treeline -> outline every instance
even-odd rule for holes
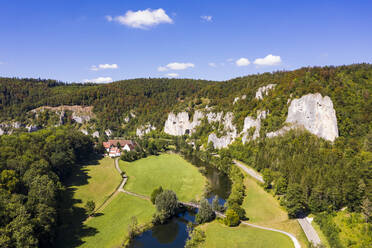
[[[61,193],[64,188],[62,182],[78,162],[89,158],[94,151],[93,143],[90,137],[84,135],[80,132],[65,128],[44,130],[29,134],[8,135],[0,137],[0,247],[52,247],[56,233],[56,228],[59,222],[59,207],[61,200]]]
[[[119,81],[108,84],[66,84],[51,80],[0,78],[0,121],[16,119],[22,121],[26,116],[27,111],[43,105],[56,106],[63,105],[73,105],[94,106],[94,111],[98,118],[97,125],[101,128],[110,128],[119,134],[124,134],[148,122],[161,130],[170,111],[182,111],[186,110],[191,113],[194,109],[214,106],[215,111],[234,111],[235,122],[239,130],[242,128],[245,117],[249,115],[255,117],[258,110],[267,110],[271,113],[262,122],[262,132],[274,131],[280,128],[284,123],[288,110],[287,99],[292,98],[297,98],[309,93],[320,93],[328,96],[332,99],[336,112],[340,134],[353,149],[360,149],[361,145],[360,140],[370,131],[372,99],[370,95],[372,88],[372,64],[357,64],[348,66],[308,67],[292,71],[281,71],[247,76],[221,82],[185,79],[138,79]],[[262,100],[255,99],[255,94],[258,88],[270,84],[278,85]],[[231,104],[235,98],[246,94],[246,99],[239,100],[237,104]],[[129,116],[132,110],[136,117],[126,123],[125,118]]]

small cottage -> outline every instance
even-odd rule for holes
[[[117,139],[113,139],[115,140],[108,140],[107,142],[103,142],[103,145],[105,149],[108,153],[110,157],[116,157],[121,156],[121,151],[127,151],[127,152],[131,151],[135,149],[135,144],[133,141],[129,140]]]

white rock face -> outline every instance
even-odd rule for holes
[[[224,148],[231,144],[235,139],[238,135],[237,134],[237,130],[233,122],[234,117],[232,112],[227,112],[224,117],[223,120],[224,130],[227,134],[219,138],[217,136],[215,133],[211,133],[208,137],[208,143],[212,141],[214,148],[219,149]],[[222,111],[221,113],[221,119],[222,117]]]
[[[219,149],[227,147],[230,144],[234,141],[230,135],[226,135],[219,138],[217,136],[215,133],[211,133],[208,137],[208,143],[211,142],[212,142],[215,149]]]
[[[84,115],[78,114],[74,112],[72,114],[72,119],[76,122],[82,124],[82,123],[90,121],[91,117],[88,115]]]
[[[293,99],[290,104],[288,111],[288,116],[285,122],[291,125],[275,132],[268,133],[266,137],[273,137],[284,134],[287,131],[293,128],[299,127],[303,127],[311,133],[317,135],[317,136],[333,142],[338,136],[338,130],[336,114],[334,109],[332,100],[327,96],[323,97],[318,93],[314,94],[303,95],[300,99]]]
[[[249,129],[252,129],[250,128],[255,127],[255,130],[252,137],[253,140],[257,139],[260,136],[261,120],[266,118],[267,113],[265,112],[267,111],[258,111],[257,115],[257,119],[253,119],[252,117],[248,116],[245,118],[244,123],[243,129],[241,133],[242,137],[242,143],[245,144],[249,139],[248,134],[249,136]]]
[[[255,98],[259,100],[262,100],[265,94],[266,95],[267,95],[269,91],[275,87],[277,85],[275,84],[269,84],[269,85],[258,88],[258,90],[257,90]]]
[[[153,126],[149,123],[143,126],[139,126],[141,127],[137,128],[136,133],[137,136],[141,137],[146,134],[154,130],[156,130],[156,127]]]
[[[189,120],[189,116],[187,112],[181,112],[176,115],[174,113],[170,113],[166,122],[165,121],[164,132],[171,135],[179,136],[183,135],[187,133],[190,134],[195,131],[195,129],[201,122],[201,120],[204,116],[203,112],[197,110],[194,114],[193,119],[192,121]]]
[[[241,97],[235,97],[233,103],[234,104],[241,99],[243,100],[246,99],[246,95],[242,95]]]
[[[112,135],[112,131],[110,129],[106,129],[108,130],[105,130],[105,134],[109,137]]]
[[[3,135],[5,131],[1,128],[0,129],[0,135]]]
[[[92,137],[97,138],[99,138],[99,133],[100,132],[96,131],[92,133]]]
[[[209,123],[216,122],[220,122],[222,121],[223,113],[224,112],[213,113],[215,112],[210,112],[206,114],[206,115],[208,122]]]
[[[38,126],[34,125],[27,125],[26,128],[28,132],[33,132],[39,130]]]
[[[292,129],[297,128],[294,126],[284,126],[284,127],[276,131],[267,133],[266,136],[266,137],[271,138],[278,136],[284,135],[284,134]]]
[[[80,130],[83,134],[88,135],[88,131],[84,129]]]

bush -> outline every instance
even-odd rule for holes
[[[219,199],[217,195],[216,195],[213,200],[212,203],[212,209],[215,211],[219,212],[223,212],[225,211],[225,207],[219,204]]]
[[[204,199],[200,201],[200,207],[196,216],[195,221],[198,224],[200,224],[211,221],[215,218],[215,214],[212,208],[212,207],[206,199]]]
[[[173,191],[169,190],[165,190],[159,194],[158,195],[155,200],[155,203],[157,210],[163,214],[164,214],[165,218],[169,218],[173,216],[175,214],[178,207],[178,200],[176,195]]]
[[[156,198],[161,192],[162,194],[163,190],[162,186],[157,187],[159,188],[155,188],[151,194],[151,201],[154,205],[155,203]]]
[[[197,229],[194,229],[191,233],[188,240],[186,241],[185,248],[190,248],[199,247],[201,243],[203,243],[205,241],[206,237],[205,232],[201,230]]]
[[[238,214],[232,209],[228,209],[226,212],[226,218],[224,219],[224,223],[228,226],[237,226],[239,223],[240,222]]]
[[[91,200],[92,201],[87,201],[85,205],[85,209],[86,209],[88,215],[91,216],[93,215],[95,208],[95,202]]]

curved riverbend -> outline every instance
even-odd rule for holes
[[[299,242],[295,236],[287,232],[280,230],[272,228],[260,226],[255,224],[252,224],[241,220],[241,224],[260,229],[276,232],[283,234],[287,236],[291,239],[293,243],[295,248],[301,248],[301,246]],[[128,191],[123,188],[124,187],[127,180],[127,179],[128,178],[124,177],[118,189],[118,191],[147,200],[151,199],[147,196]],[[199,208],[199,205],[195,203],[189,202],[179,202],[184,205],[195,208]],[[115,164],[117,171],[121,174],[122,174],[122,170],[120,168],[118,163],[118,159],[115,159]],[[220,217],[226,217],[223,213],[215,211],[216,215]]]

